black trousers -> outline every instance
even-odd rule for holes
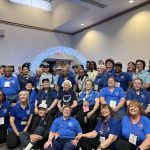
[[[20,142],[19,138],[13,131],[9,131],[8,134],[6,144],[8,148],[9,149],[13,149],[17,147]]]
[[[93,131],[96,125],[98,120],[97,121],[98,116],[98,112],[97,111],[92,114],[87,120],[87,124],[86,122],[85,124],[84,117],[86,117],[88,112],[83,112],[82,108],[81,110],[80,108],[77,113],[75,118],[77,119],[80,125],[83,130],[84,133],[87,132]],[[93,108],[90,108],[90,112],[92,109]]]
[[[81,138],[79,142],[79,146],[83,149],[81,150],[92,150],[92,149],[96,150],[100,144],[100,140],[99,142],[98,139],[94,138]],[[114,150],[116,149],[112,146],[107,147],[109,148],[105,148],[102,150]],[[120,150],[122,150],[121,148]]]
[[[130,143],[126,140],[122,140],[120,139],[118,140],[117,140],[116,144],[115,148],[116,146],[116,150],[136,150],[137,148],[138,147]],[[150,150],[150,148],[149,148],[145,150]]]
[[[20,132],[19,136],[21,144],[23,148],[26,148],[27,146],[30,142],[30,134],[25,132]],[[45,134],[45,130],[47,130],[42,126],[40,126],[36,128],[34,133],[32,133],[38,135],[43,136]],[[43,139],[34,143],[33,144],[32,142],[33,146],[41,147],[39,146],[43,147],[43,145],[47,140],[48,139]]]
[[[6,142],[7,134],[7,127],[4,125],[0,125],[0,144],[1,144]]]

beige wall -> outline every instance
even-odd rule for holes
[[[29,25],[39,27],[50,29],[51,29],[51,13],[46,11],[43,11],[39,9],[22,5],[17,4],[13,3],[11,3],[7,0],[0,0],[0,20],[8,21],[17,23]]]
[[[146,60],[148,62],[150,59],[150,5],[148,5],[123,16],[121,16],[117,18],[105,23],[78,34],[73,37],[73,42],[74,48],[79,50],[80,51],[90,60],[94,60],[98,62],[99,59],[104,59],[104,60],[109,57],[113,58],[116,62],[117,61],[123,62],[124,66],[130,61],[134,61],[139,58],[142,59]]]
[[[0,65],[3,64],[13,64],[16,66],[17,66],[25,62],[32,62],[33,59],[42,51],[52,47],[59,46],[65,46],[72,47],[72,37],[69,35],[62,34],[50,32],[41,31],[30,29],[22,28],[8,25],[0,24],[0,28],[5,29],[5,37],[1,38],[0,39]]]

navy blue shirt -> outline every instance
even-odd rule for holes
[[[108,76],[109,77],[114,76],[115,72],[115,69],[113,67],[112,69],[106,72],[106,73]]]
[[[132,82],[132,78],[131,77],[128,73],[124,72],[121,72],[121,73],[117,75],[117,74],[114,75],[115,79],[116,82],[120,83],[120,87],[125,91],[127,91],[129,84],[129,82]]]
[[[126,99],[128,100],[132,100],[130,101],[135,100],[141,103],[144,107],[145,110],[148,106],[149,103],[150,105],[150,94],[147,90],[143,89],[141,89],[139,95],[137,94],[134,88],[130,89],[129,89],[126,95]]]
[[[34,110],[35,106],[35,102],[37,98],[37,94],[36,91],[32,90],[29,94],[29,104],[31,109]]]
[[[55,99],[58,99],[57,92],[54,90],[50,88],[49,89],[47,93],[46,93],[44,89],[41,89],[38,94],[37,97],[38,105],[44,100],[46,100],[46,103],[48,107],[52,104]]]
[[[114,136],[120,137],[121,133],[121,122],[118,120],[112,117],[111,116],[107,122],[103,122],[100,120],[94,130],[98,133],[98,138],[100,139],[101,136],[106,138],[106,140],[109,136],[109,134],[116,135]]]
[[[95,99],[100,97],[99,96],[99,95],[97,91],[92,90],[88,93],[84,92],[86,91],[81,92],[79,96],[78,103],[79,106],[82,105],[84,100],[86,100],[89,104],[89,106],[91,106],[95,105]]]
[[[4,118],[4,124],[8,126],[9,124],[9,117],[10,107],[10,103],[7,101],[3,101],[1,106],[0,107],[0,118]]]
[[[5,94],[6,96],[10,96],[14,95],[18,93],[20,89],[19,82],[17,78],[18,77],[13,76],[12,75],[10,79],[6,79],[6,78],[7,77],[3,76],[1,77],[0,78],[0,89],[2,89],[2,90]]]
[[[57,132],[61,135],[58,137],[63,138],[69,138],[73,139],[75,138],[77,134],[82,133],[82,130],[78,122],[75,118],[71,117],[69,117],[66,121],[63,116],[62,117],[56,118],[53,123],[51,127],[50,132]]]
[[[28,105],[25,109],[22,108],[19,102],[15,105],[17,106],[12,107],[10,114],[10,116],[15,118],[15,121],[14,122],[18,131],[20,132],[23,131],[26,125],[25,122],[26,124],[28,120],[30,115],[30,114],[34,111],[30,109]],[[8,130],[11,131],[12,129],[11,125]]]
[[[58,82],[57,83],[60,88],[61,91],[63,89],[62,84],[65,80],[64,81],[64,76],[62,75],[60,75],[58,79]],[[69,80],[72,84],[73,85],[77,84],[76,83],[74,76],[73,76],[69,74],[68,75],[67,80]]]
[[[65,105],[70,105],[70,107],[73,103],[73,101],[77,101],[76,93],[72,90],[68,90],[70,91],[60,91],[59,94],[58,99],[61,100],[61,104],[62,106]]]
[[[107,85],[108,79],[108,74],[107,76],[104,72],[102,75],[97,75],[94,81],[94,84],[97,85],[98,85],[98,90],[99,92],[102,88],[107,86],[108,84]]]
[[[124,138],[128,140],[131,133],[137,136],[138,137],[137,144],[135,145],[139,146],[143,141],[144,140],[145,140],[147,134],[150,134],[150,121],[147,117],[143,116],[141,116],[139,123],[133,124],[130,122],[130,120],[129,116],[124,116],[122,120],[122,135]],[[131,131],[131,127],[132,125],[132,129]]]

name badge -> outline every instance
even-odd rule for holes
[[[21,121],[21,125],[26,125],[27,123],[27,121]]]
[[[116,101],[112,100],[110,100],[110,107],[115,108],[116,108]]]
[[[133,134],[130,134],[129,138],[129,142],[134,145],[136,145],[137,140],[137,136]]]
[[[115,86],[118,87],[120,87],[120,83],[119,82],[115,82]]]
[[[4,117],[1,117],[0,120],[0,125],[4,125]]]
[[[88,112],[89,110],[89,106],[83,106],[83,112]]]
[[[101,145],[102,144],[106,141],[105,137],[102,137],[101,135],[100,140]]]
[[[7,81],[4,83],[4,87],[10,87],[10,83],[11,82]]]
[[[97,91],[98,91],[98,85],[96,83],[94,86],[94,90]]]

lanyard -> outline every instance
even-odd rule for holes
[[[100,130],[100,135],[102,135],[108,126],[108,122],[106,123],[102,123]]]
[[[137,130],[136,135],[138,138],[140,126],[140,121],[141,117],[138,122],[138,129]],[[130,119],[130,133],[132,133],[132,129],[133,125]]]

